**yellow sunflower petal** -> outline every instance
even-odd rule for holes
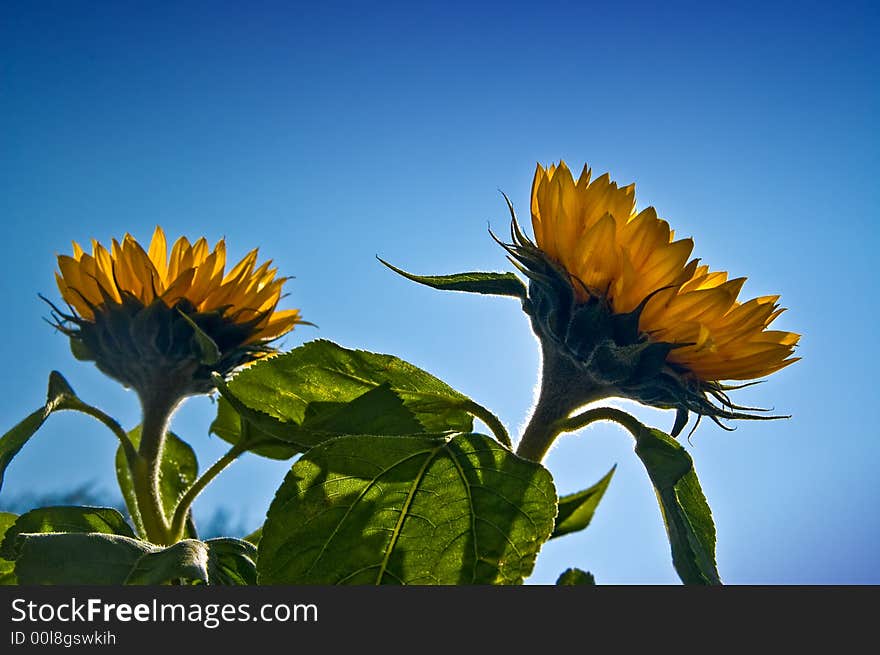
[[[154,231],[150,244],[148,252],[149,258],[158,273],[159,277],[163,284],[168,284],[171,282],[167,277],[168,268],[167,265],[167,244],[165,234],[161,227],[157,225]]]

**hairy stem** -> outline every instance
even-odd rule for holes
[[[612,391],[608,388],[592,385],[586,382],[583,375],[570,360],[553,352],[550,347],[544,347],[543,351],[541,385],[538,399],[531,416],[517,447],[516,454],[526,459],[539,462],[544,458],[555,439],[563,430],[564,422],[575,409],[586,404],[610,396]]]
[[[600,407],[587,410],[580,414],[557,422],[556,428],[561,432],[572,432],[580,429],[594,422],[601,421],[609,421],[617,423],[629,431],[637,439],[642,429],[642,424],[631,415],[621,410],[611,407]]]
[[[183,538],[187,517],[193,502],[209,483],[241,454],[246,450],[246,446],[240,443],[234,446],[199,477],[182,496],[175,510],[170,529],[170,534],[174,542]]]
[[[138,507],[147,537],[152,542],[164,545],[172,543],[168,520],[163,509],[159,484],[160,463],[165,436],[171,416],[182,399],[180,395],[168,389],[157,389],[155,393],[141,395],[143,414],[141,429],[141,440],[139,445],[137,463],[132,468],[132,475]]]
[[[497,440],[509,448],[512,448],[512,443],[509,435],[505,427],[495,415],[487,409],[473,401],[469,400],[463,404],[463,409],[478,419],[482,420],[493,433]]]

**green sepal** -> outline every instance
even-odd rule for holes
[[[423,276],[409,273],[377,257],[380,262],[393,271],[410,280],[440,290],[465,292],[514,297],[524,300],[527,295],[527,289],[518,276],[510,272],[468,272],[449,275]]]
[[[583,585],[595,585],[596,583],[593,574],[577,568],[568,568],[559,577],[556,582],[556,585],[566,586]]]
[[[71,335],[68,340],[71,352],[75,359],[79,361],[91,362],[95,360],[95,357],[87,346],[83,342],[82,340]]]
[[[555,521],[555,526],[551,538],[559,537],[574,532],[584,530],[590,523],[597,507],[603,496],[616,470],[616,464],[607,474],[595,484],[587,489],[571,494],[560,497],[558,503],[558,511]]]
[[[216,342],[186,314],[182,311],[178,310],[179,313],[190,326],[193,330],[193,339],[200,355],[200,364],[210,366],[217,363],[221,358],[221,352]]]
[[[689,418],[689,412],[685,409],[679,407],[676,411],[676,416],[675,421],[670,433],[670,437],[677,438],[687,423]]]

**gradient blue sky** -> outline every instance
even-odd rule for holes
[[[794,415],[789,421],[743,424],[729,434],[704,421],[689,447],[717,522],[719,571],[728,583],[880,583],[880,537],[876,363],[878,213],[878,13],[871,3],[644,3],[324,3],[318,8],[296,3],[6,2],[0,12],[0,211],[4,233],[0,282],[5,314],[0,353],[8,371],[0,380],[0,418],[6,430],[41,403],[48,372],[60,369],[83,398],[108,410],[129,427],[138,422],[137,398],[70,355],[66,341],[42,321],[48,312],[36,293],[55,299],[55,254],[70,252],[70,242],[132,235],[146,241],[158,222],[172,235],[225,237],[237,257],[256,245],[294,279],[285,302],[321,327],[297,329],[285,342],[289,348],[316,337],[404,357],[493,409],[516,432],[528,414],[539,364],[536,344],[516,301],[436,292],[399,279],[373,259],[377,254],[418,273],[507,269],[508,264],[485,230],[507,226],[501,188],[527,220],[529,186],[536,162],[588,163],[623,183],[637,182],[637,206],[654,205],[682,236],[693,236],[704,263],[748,277],[747,296],[780,293],[788,311],[774,325],[803,333],[799,362],[737,398]],[[562,438],[546,461],[563,493],[589,486],[617,462],[618,472],[588,531],[547,544],[530,581],[547,584],[569,565],[593,571],[600,583],[677,583],[655,497],[627,434],[608,424]],[[92,480],[109,494],[115,492],[112,436],[85,416],[55,415],[9,467],[3,494],[52,492]],[[198,516],[224,503],[247,527],[256,527],[289,465],[247,455],[198,499]],[[172,427],[194,445],[204,468],[225,450],[206,430],[214,412],[208,398],[196,398],[179,412]],[[669,414],[639,409],[645,419],[668,429]]]

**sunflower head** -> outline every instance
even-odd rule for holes
[[[225,241],[220,240],[211,251],[204,237],[192,244],[183,236],[174,243],[169,255],[164,231],[157,226],[147,252],[128,234],[120,243],[114,239],[109,250],[93,239],[91,256],[74,242],[73,256],[59,255],[56,281],[69,313],[52,306],[55,325],[70,338],[73,352],[78,358],[94,361],[100,370],[143,395],[162,387],[181,397],[213,390],[211,375],[216,372],[222,375],[275,351],[270,343],[301,322],[298,310],[277,310],[285,278],[278,278],[270,260],[257,267],[257,249],[250,252],[227,273]]]
[[[634,185],[620,187],[605,174],[593,180],[587,166],[576,181],[563,161],[557,166],[537,167],[532,187],[531,212],[534,242],[524,235],[511,208],[511,243],[504,244],[514,263],[531,281],[524,306],[543,347],[546,371],[567,371],[567,381],[555,383],[577,397],[579,389],[604,390],[607,394],[628,397],[651,406],[679,409],[678,431],[683,426],[689,411],[718,418],[767,418],[741,411],[749,409],[733,404],[725,393],[733,388],[724,381],[750,380],[768,375],[797,360],[792,355],[800,335],[767,328],[782,311],[777,304],[778,296],[765,296],[742,302],[737,299],[745,278],[729,280],[725,272],[712,272],[691,256],[693,240],[676,238],[666,221],[659,218],[652,207],[636,213]]]

